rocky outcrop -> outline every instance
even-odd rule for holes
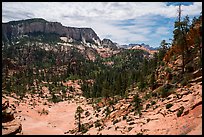
[[[203,68],[199,69],[194,72],[193,73],[193,78],[196,78],[202,76],[202,69]]]
[[[101,45],[105,48],[109,48],[115,50],[117,49],[117,47],[115,43],[114,43],[109,39],[103,39],[101,43]]]
[[[9,135],[22,134],[22,126],[20,122],[19,120],[18,122],[17,118],[16,120],[14,116],[15,110],[15,106],[11,105],[9,105],[9,101],[4,99],[3,97],[2,99],[2,135]]]
[[[70,40],[76,41],[80,41],[98,44],[99,45],[100,44],[100,40],[96,33],[90,28],[82,28],[66,27],[61,24],[62,23],[54,22],[49,22],[43,19],[37,18],[33,19],[23,20],[17,21],[13,21],[6,23],[2,23],[2,31],[3,39],[6,40],[11,40],[12,38],[21,37],[21,36],[26,35],[30,33],[40,32],[43,33],[54,33],[60,36],[62,36],[66,37]]]

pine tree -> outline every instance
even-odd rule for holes
[[[173,45],[177,45],[181,52],[182,58],[182,74],[184,74],[185,62],[186,64],[185,60],[186,54],[188,55],[189,54],[189,50],[188,48],[186,36],[190,26],[189,23],[189,18],[187,15],[182,22],[181,20],[181,5],[179,5],[179,10],[178,21],[176,21],[174,26],[175,28],[174,33],[173,31],[174,35]]]
[[[78,124],[78,132],[82,131],[81,130],[81,115],[83,112],[84,110],[80,107],[82,106],[78,106],[75,114],[76,123]]]
[[[167,45],[168,47],[168,43],[164,40],[161,41],[159,52],[158,55],[158,60],[161,61],[162,61],[168,49]]]
[[[133,99],[133,101],[134,105],[133,103],[134,108],[139,115],[141,115],[142,104],[140,103],[142,103],[142,99],[140,98],[138,94],[136,94]]]

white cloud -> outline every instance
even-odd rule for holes
[[[169,28],[165,27],[158,27],[156,30],[155,34],[158,35],[164,35],[169,34]]]
[[[43,18],[49,21],[54,21],[61,22],[64,26],[83,27],[89,27],[94,29],[101,39],[108,35],[112,36],[111,39],[116,42],[123,44],[127,42],[148,41],[152,41],[150,36],[154,29],[156,31],[155,35],[159,36],[160,35],[168,34],[169,30],[166,28],[164,28],[168,26],[160,27],[163,25],[168,25],[166,24],[161,24],[161,26],[157,26],[158,17],[172,18],[176,18],[178,13],[177,12],[178,7],[172,5],[168,6],[163,2],[84,2],[37,2],[2,2],[2,21],[5,22],[16,19],[17,20],[21,19],[25,19],[33,17],[38,18]],[[186,6],[182,6],[182,14],[183,16],[187,15],[192,16],[199,15],[202,10],[202,2],[194,2],[193,5]],[[116,24],[129,19],[133,20],[132,24],[127,26],[123,25],[118,25]]]

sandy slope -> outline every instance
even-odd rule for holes
[[[100,134],[107,134],[111,135],[124,134],[135,135],[139,133],[155,135],[160,134],[178,135],[185,134],[202,134],[202,104],[198,104],[197,106],[192,109],[192,107],[200,101],[202,102],[202,85],[196,84],[189,89],[193,92],[186,94],[185,93],[187,89],[185,90],[178,89],[179,94],[185,94],[181,99],[175,99],[174,95],[170,95],[171,99],[162,101],[158,98],[156,105],[160,106],[154,110],[152,107],[147,110],[142,112],[142,115],[139,119],[138,115],[134,115],[133,112],[128,113],[128,117],[134,119],[130,122],[122,119],[122,118],[126,111],[128,106],[129,106],[129,102],[122,100],[119,101],[115,106],[116,109],[109,115],[111,116],[116,115],[115,119],[120,119],[120,121],[113,126],[113,119],[107,119],[102,129],[92,127],[84,134],[89,134],[93,135]],[[82,123],[92,122],[93,123],[98,119],[104,119],[105,115],[102,111],[106,108],[101,106],[101,111],[96,113],[91,104],[87,104],[87,103],[85,98],[78,99],[81,97],[77,96],[74,101],[74,99],[67,101],[60,102],[55,104],[47,102],[46,106],[45,104],[46,100],[41,98],[35,97],[31,97],[29,94],[28,97],[23,100],[25,101],[18,101],[8,96],[9,102],[20,102],[15,104],[17,113],[15,114],[17,118],[21,120],[22,126],[22,131],[24,135],[29,135],[33,134],[38,135],[58,134],[62,135],[69,130],[76,128],[75,121],[75,112],[78,105],[79,105],[85,110],[82,116]],[[169,103],[171,103],[174,105],[169,109],[175,110],[182,106],[186,107],[185,108],[184,112],[189,112],[179,117],[176,116],[177,111],[171,112],[164,107]],[[43,109],[48,111],[48,115],[38,113],[43,111],[41,110]],[[84,113],[88,111],[90,115],[85,117]],[[33,102],[37,102],[35,106],[33,106]],[[100,115],[97,118],[96,114]],[[130,124],[132,121],[135,124]],[[66,133],[67,135],[72,133]]]

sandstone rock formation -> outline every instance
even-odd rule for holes
[[[117,48],[116,44],[114,43],[109,39],[103,39],[101,43],[104,48],[108,48],[116,50]]]
[[[15,119],[14,115],[15,111],[15,107],[12,103],[12,105],[9,105],[9,101],[3,98],[2,99],[2,135],[9,135],[22,134],[22,126],[20,122],[16,119]]]
[[[57,35],[66,37],[71,40],[77,41],[81,41],[85,42],[94,43],[100,45],[100,40],[96,33],[90,28],[82,28],[66,27],[61,24],[62,23],[54,22],[49,22],[43,19],[39,18],[35,18],[35,19],[22,20],[18,21],[13,21],[6,23],[2,23],[2,35],[5,41],[6,40],[10,40],[17,37],[22,37],[20,36],[26,35],[30,33],[40,32],[43,33],[52,33],[57,34]]]

